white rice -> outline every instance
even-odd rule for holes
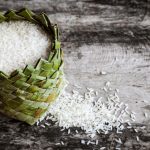
[[[34,65],[40,57],[46,58],[48,53],[48,48],[50,45],[50,39],[46,33],[37,25],[31,23],[27,21],[9,21],[11,22],[6,22],[0,23],[0,70],[5,72],[6,73],[10,73],[16,69],[23,68],[28,64]]]
[[[125,108],[127,111],[127,105],[120,101],[119,95],[117,95],[114,88],[111,92],[106,90],[106,91],[105,95],[101,95],[101,97],[95,95],[95,90],[90,88],[87,88],[87,92],[83,94],[75,90],[74,89],[72,93],[69,93],[64,91],[60,97],[52,104],[50,105],[49,112],[51,116],[51,120],[56,121],[56,125],[57,124],[61,127],[68,129],[71,127],[79,127],[87,133],[91,138],[95,137],[96,133],[101,133],[108,134],[110,130],[111,132],[113,128],[113,127],[117,128],[117,133],[122,133],[121,131],[125,129],[125,126],[122,124],[126,122],[127,118],[128,120],[128,126],[129,124],[131,128],[131,124],[129,121],[133,120],[132,119],[131,116],[132,112],[128,111],[129,113],[130,114],[126,113]]]

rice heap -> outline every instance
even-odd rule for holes
[[[1,29],[0,36],[0,70],[5,72],[6,73],[10,73],[16,69],[20,68],[24,68],[27,64],[35,65],[35,64],[40,57],[45,58],[47,58],[48,54],[48,48],[50,47],[50,43],[51,41],[46,32],[40,28],[40,26],[34,24],[29,22],[30,21],[11,21],[7,22],[4,22],[0,23],[0,31]]]
[[[59,95],[65,84],[64,80],[62,51],[60,46],[59,37],[59,33],[57,25],[52,25],[49,19],[44,13],[36,14],[27,9],[23,9],[19,11],[10,10],[4,14],[0,14],[0,27],[1,31],[0,36],[0,97],[0,112],[8,116],[25,122],[32,125],[40,118],[46,113],[52,101],[54,101]],[[53,42],[50,45],[50,40]]]
[[[122,129],[123,131],[127,126],[127,128],[131,128],[132,127],[131,122],[135,121],[136,117],[135,115],[136,113],[128,109],[128,104],[123,103],[120,99],[119,96],[119,89],[113,89],[110,83],[111,82],[106,82],[103,88],[98,90],[95,90],[91,88],[87,88],[87,91],[83,94],[81,94],[81,88],[80,86],[76,86],[75,90],[72,91],[72,93],[65,91],[62,94],[54,103],[50,106],[49,111],[50,114],[46,117],[46,121],[51,120],[56,122],[56,124],[63,128],[63,130],[67,129],[70,134],[70,129],[68,128],[74,127],[78,127],[85,131],[89,136],[93,137],[98,133],[102,133],[106,134],[113,130],[115,127],[117,131],[117,133],[122,133]],[[43,125],[42,123],[42,127],[44,127]],[[46,124],[47,126],[47,121]]]

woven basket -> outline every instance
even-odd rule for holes
[[[36,66],[28,65],[23,69],[16,70],[9,75],[5,74],[4,72],[0,71],[0,112],[12,118],[23,121],[31,125],[32,125],[46,113],[52,101],[54,101],[59,95],[65,84],[64,80],[63,67],[62,51],[60,47],[59,34],[57,25],[51,25],[50,21],[46,15],[42,13],[38,15],[27,9],[21,9],[20,11],[10,10],[4,14],[0,14],[0,22],[8,21],[13,20],[26,20],[39,25],[50,35],[52,43],[49,56],[47,60],[40,58],[37,63]]]

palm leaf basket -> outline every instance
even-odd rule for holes
[[[6,21],[15,20],[25,20],[30,22],[36,24],[40,25],[51,37],[52,45],[50,48],[50,52],[49,56],[47,60],[40,58],[35,66],[27,65],[24,69],[20,69],[16,70],[9,75],[5,74],[4,72],[0,71],[0,112],[10,117],[18,120],[23,121],[31,125],[32,125],[36,122],[47,112],[51,102],[55,100],[60,94],[65,84],[64,80],[63,65],[63,53],[60,46],[58,28],[56,24],[54,25],[51,24],[49,18],[44,13],[36,14],[31,11],[27,9],[21,9],[20,11],[10,10],[4,14],[0,14],[0,23]]]

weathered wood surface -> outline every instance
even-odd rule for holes
[[[137,122],[133,125],[139,128],[144,125],[146,128],[138,133],[136,133],[131,129],[125,130],[123,134],[117,134],[113,132],[108,135],[102,135],[96,136],[100,144],[96,146],[92,145],[84,145],[80,143],[81,139],[85,138],[85,134],[81,131],[76,135],[73,128],[70,135],[60,131],[59,127],[53,125],[50,127],[45,128],[34,126],[32,127],[14,120],[1,116],[0,123],[0,150],[23,150],[28,149],[35,150],[68,149],[98,149],[103,146],[107,147],[107,149],[115,149],[117,143],[113,141],[114,137],[120,137],[123,142],[120,149],[127,150],[150,150],[150,1],[148,0],[85,0],[81,1],[73,0],[66,1],[58,0],[53,1],[49,0],[42,1],[42,0],[5,0],[0,2],[0,8],[3,12],[9,8],[18,9],[24,7],[28,7],[37,12],[43,11],[48,13],[51,20],[60,26],[62,34],[62,44],[65,54],[65,70],[67,77],[71,84],[78,84],[84,87],[88,86],[97,89],[103,86],[105,81],[111,81],[112,85],[120,89],[120,96],[122,101],[129,104],[130,109],[137,112]],[[63,146],[57,146],[54,144],[62,140],[66,144]],[[107,71],[107,75],[100,75],[100,71]],[[148,112],[148,118],[144,118],[143,112]],[[137,134],[140,138],[140,142],[135,141]],[[147,103],[142,102],[147,100]]]

